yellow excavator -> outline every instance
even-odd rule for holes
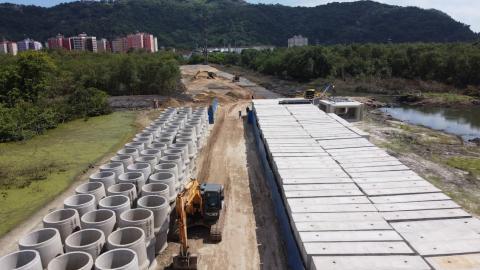
[[[178,229],[180,244],[180,253],[173,258],[173,269],[197,269],[197,264],[198,258],[196,254],[190,252],[188,244],[188,235],[187,228],[194,226],[202,226],[210,229],[210,242],[220,242],[222,239],[222,234],[224,222],[224,214],[225,210],[224,201],[224,190],[223,186],[219,184],[201,183],[196,179],[192,179],[185,187],[185,189],[177,195],[176,202],[176,208]]]

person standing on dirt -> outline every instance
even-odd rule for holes
[[[240,110],[238,111],[239,115],[239,118],[243,117],[242,116],[242,111]]]

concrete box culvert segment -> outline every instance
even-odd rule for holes
[[[138,208],[141,208],[150,210],[153,212],[154,220],[154,228],[155,234],[159,232],[161,227],[164,223],[168,216],[170,212],[170,206],[168,197],[164,197],[157,195],[148,195],[140,198],[137,204]]]
[[[116,177],[118,178],[119,175],[125,171],[123,163],[119,162],[111,162],[100,166],[99,169],[100,172],[106,172],[110,171],[115,173]]]
[[[176,181],[175,176],[173,173],[169,172],[160,172],[154,174],[150,176],[149,181],[150,179],[150,183],[163,183],[168,185],[170,194],[169,197],[169,201],[171,202],[175,201],[175,199],[177,195],[177,189],[176,189],[178,181]]]
[[[117,195],[123,195],[128,197],[132,206],[136,204],[137,196],[138,198],[136,187],[137,186],[132,183],[120,183],[112,186],[108,188],[107,193],[108,196]]]
[[[63,248],[61,240],[59,230],[52,228],[44,228],[31,232],[23,237],[19,240],[18,245],[20,250],[35,250],[39,253],[41,261],[42,268],[46,268],[49,262],[55,257],[59,255],[63,254]]]
[[[81,185],[76,188],[75,189],[75,193],[78,194],[90,194],[94,196],[95,197],[96,205],[98,205],[98,202],[105,197],[106,197],[106,192],[104,184],[101,182],[89,182]]]
[[[95,270],[109,270],[113,269],[118,270],[139,270],[139,266],[137,254],[133,251],[129,249],[121,248],[123,249],[116,249],[109,251],[102,254],[96,259],[95,264]]]
[[[116,180],[118,176],[117,177],[116,172],[112,171],[100,171],[89,176],[89,181],[92,182],[100,182],[104,184],[105,189],[107,189],[111,186],[115,184],[117,180]]]
[[[0,269],[5,270],[41,270],[43,269],[41,260],[40,255],[36,250],[20,250],[22,251],[17,251],[6,255],[0,258]]]
[[[142,187],[141,196],[156,195],[162,196],[168,199],[169,199],[170,196],[169,187],[167,184],[163,183],[151,183],[147,184]]]
[[[115,212],[109,209],[100,209],[89,212],[82,216],[81,220],[81,224],[83,229],[98,229],[102,231],[107,238],[114,229],[115,229],[117,220]]]
[[[121,195],[112,195],[114,196],[109,196],[99,201],[99,208],[102,209],[109,209],[115,212],[117,221],[117,225],[119,222],[121,213],[122,213],[130,209],[131,209],[131,204],[130,200],[127,196]]]
[[[135,162],[136,163],[149,163],[152,169],[158,163],[158,159],[157,157],[152,155],[147,155],[149,156],[142,156],[136,159]]]
[[[112,162],[120,162],[122,163],[124,167],[124,172],[128,166],[128,165],[133,164],[134,160],[132,156],[128,155],[116,155],[109,160]]]
[[[104,233],[98,229],[83,229],[72,234],[66,239],[65,244],[65,252],[81,251],[86,252],[90,254],[94,260],[102,253],[106,240]]]
[[[141,171],[133,171],[121,174],[118,178],[118,183],[131,183],[135,185],[138,194],[141,189],[142,186],[145,185],[146,181],[144,173]],[[137,164],[133,164],[128,167],[133,166]]]
[[[118,151],[117,150],[117,155],[130,155],[134,159],[138,157],[139,157],[139,153],[138,149],[134,148],[128,148],[126,147],[122,149]]]
[[[42,222],[44,228],[53,228],[59,231],[62,243],[64,242],[68,235],[80,229],[81,226],[80,219],[78,212],[74,209],[60,209],[52,212],[48,214],[43,218]]]
[[[120,219],[119,226],[120,228],[129,227],[135,227],[139,228],[143,230],[145,234],[145,239],[147,243],[151,241],[154,237],[154,215],[152,211],[148,209],[137,208],[135,209],[131,209],[124,212],[120,215]]]
[[[144,230],[136,227],[126,227],[117,230],[111,234],[108,238],[107,243],[107,250],[113,250],[123,248],[129,249],[133,251],[137,254],[138,258],[138,267],[143,270],[147,270],[150,263],[147,254],[147,249]]]
[[[145,149],[145,147],[144,143],[140,142],[130,142],[123,145],[127,148],[134,148],[138,150],[139,151],[141,151]]]
[[[78,212],[80,217],[87,212],[95,210],[97,206],[96,200],[94,196],[90,194],[76,194],[78,195],[73,195],[69,197],[64,200],[64,208],[66,209],[70,208],[72,209],[76,209]]]
[[[127,172],[140,172],[143,174],[145,181],[143,184],[147,181],[152,172],[152,168],[149,163],[142,163],[138,162],[128,166],[127,168]],[[138,190],[140,190],[142,186],[138,186]]]
[[[93,269],[94,261],[92,257],[89,253],[78,251],[70,252],[57,257],[52,260],[49,264],[47,270],[89,270]]]

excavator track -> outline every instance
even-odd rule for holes
[[[226,209],[226,205],[225,203],[221,210],[219,213],[219,218],[215,224],[211,225],[210,230],[210,241],[214,243],[221,242],[222,240],[222,235],[225,221]]]

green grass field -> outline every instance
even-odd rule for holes
[[[136,132],[135,120],[137,115],[133,112],[116,112],[109,115],[91,118],[87,121],[77,120],[63,124],[55,129],[47,131],[44,135],[37,136],[30,140],[24,142],[0,143],[0,237],[20,222],[25,219],[68,187],[76,177],[87,171],[89,167],[107,154],[119,148]]]

